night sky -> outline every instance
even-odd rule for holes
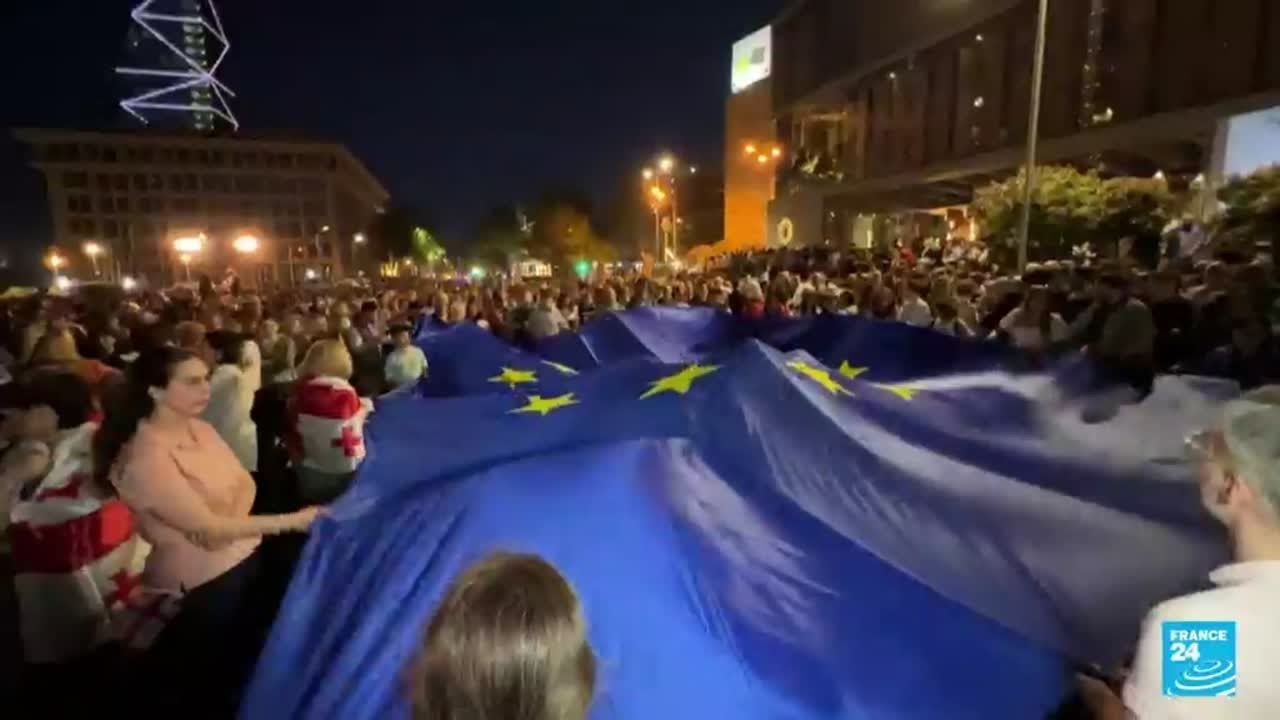
[[[344,142],[372,169],[399,202],[424,209],[446,238],[463,237],[485,211],[494,205],[529,199],[546,189],[582,189],[606,210],[655,151],[670,149],[692,162],[714,164],[720,160],[731,42],[765,24],[784,5],[780,0],[504,0],[444,2],[437,0],[222,0],[217,4],[233,47],[220,76],[238,95],[232,106],[244,130],[287,130]],[[8,0],[0,5],[0,59],[4,80],[0,126],[102,127],[123,124],[115,103],[121,93],[111,69],[124,59],[129,0]],[[42,184],[7,134],[0,142],[0,244],[43,246],[49,234]]]

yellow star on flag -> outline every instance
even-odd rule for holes
[[[850,379],[855,379],[867,372],[870,369],[866,367],[852,367],[847,360],[843,361],[838,371],[841,376]]]
[[[550,361],[543,361],[543,363],[555,369],[565,375],[579,375],[578,371],[571,367],[566,365]]]
[[[720,366],[705,366],[695,363],[686,367],[679,372],[659,379],[651,383],[651,388],[638,399],[646,399],[664,392],[673,392],[683,395],[689,391],[693,382],[720,369]]]
[[[923,390],[907,385],[878,384],[878,382],[875,386],[892,393],[904,400],[910,401],[913,400],[914,396]]]
[[[507,384],[513,389],[519,384],[534,383],[538,382],[534,371],[526,371],[503,367],[500,375],[490,378],[488,382]]]
[[[827,369],[810,365],[802,361],[793,361],[786,364],[791,368],[812,380],[833,394],[841,394],[852,396],[852,393],[835,380]]]
[[[536,395],[529,396],[527,405],[510,411],[508,414],[525,414],[538,413],[544,417],[554,410],[579,403],[574,397],[574,393],[569,393],[558,397],[546,398]]]

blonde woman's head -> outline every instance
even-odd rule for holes
[[[71,362],[81,359],[73,336],[69,330],[65,329],[52,330],[41,337],[34,347],[31,360],[33,364],[51,364]]]
[[[345,380],[350,378],[353,373],[353,360],[343,341],[335,338],[325,338],[317,341],[310,346],[304,358],[300,368],[300,374],[305,377],[336,377]]]
[[[596,660],[588,641],[582,609],[573,588],[555,568],[537,556],[496,553],[467,569],[454,581],[429,624],[422,654],[408,676],[416,720],[456,720],[463,718],[542,720],[585,720],[595,690]]]

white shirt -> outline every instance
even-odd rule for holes
[[[1010,311],[1000,322],[999,326],[1010,338],[1014,346],[1024,350],[1033,351],[1043,350],[1049,342],[1058,343],[1066,340],[1069,333],[1069,328],[1063,319],[1057,314],[1051,314],[1049,324],[1049,337],[1046,338],[1041,326],[1028,324],[1024,318],[1026,314],[1021,306]]]
[[[1125,705],[1141,720],[1268,720],[1280,718],[1280,561],[1239,563],[1222,567],[1211,573],[1210,578],[1219,588],[1166,601],[1152,610],[1146,618],[1134,665],[1124,691]],[[1237,693],[1235,697],[1213,698],[1164,697],[1162,679],[1164,646],[1160,627],[1166,621],[1234,621],[1236,625]]]
[[[919,327],[928,327],[932,324],[933,318],[929,305],[921,298],[916,297],[911,299],[904,299],[899,310],[898,319],[902,322]]]
[[[568,324],[556,306],[548,307],[544,305],[534,309],[530,315],[527,327],[529,334],[535,339],[541,339],[555,335],[560,332],[568,329]]]
[[[420,348],[411,345],[403,348],[397,348],[388,354],[385,361],[384,372],[387,383],[393,387],[398,387],[415,382],[426,373],[428,365],[425,355]]]
[[[201,417],[216,429],[218,434],[231,448],[245,469],[250,472],[256,472],[258,459],[256,424],[250,419],[256,387],[253,373],[261,371],[229,364],[223,364],[216,367],[210,377],[210,400]]]

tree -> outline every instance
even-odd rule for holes
[[[425,264],[431,267],[445,258],[446,252],[444,248],[426,228],[417,225],[412,231],[411,236],[412,240],[409,256],[419,264]]]
[[[1034,261],[1069,258],[1074,247],[1090,244],[1102,255],[1114,255],[1116,246],[1121,238],[1157,238],[1171,215],[1176,200],[1163,180],[1124,177],[1104,180],[1094,171],[1082,172],[1070,167],[1045,167],[1037,170],[1037,182],[1033,194],[1027,259]],[[974,206],[991,242],[991,253],[997,263],[1006,267],[1013,266],[1017,255],[1016,242],[1022,207],[1025,171],[1003,182],[993,184],[977,191]]]
[[[374,220],[369,232],[371,245],[375,249],[377,257],[403,258],[409,257],[413,250],[413,233],[417,225],[413,211],[403,206],[393,206]]]
[[[559,195],[547,195],[538,205],[534,213],[529,241],[529,249],[532,254],[563,269],[570,269],[579,261],[608,261],[613,259],[615,252],[611,246],[595,233],[591,222],[589,205],[579,197]]]
[[[1280,164],[1258,169],[1249,175],[1232,177],[1219,189],[1218,198],[1226,206],[1215,222],[1216,229],[1222,234],[1252,242],[1270,239],[1273,245],[1280,234]]]
[[[521,214],[516,207],[508,205],[493,207],[485,216],[475,231],[465,255],[470,263],[499,268],[506,268],[519,257],[526,248],[527,238],[523,227]]]
[[[422,213],[405,206],[393,206],[375,220],[369,231],[372,252],[375,257],[410,261],[418,265],[433,266],[446,258],[446,250],[429,229],[429,223],[425,222]]]

